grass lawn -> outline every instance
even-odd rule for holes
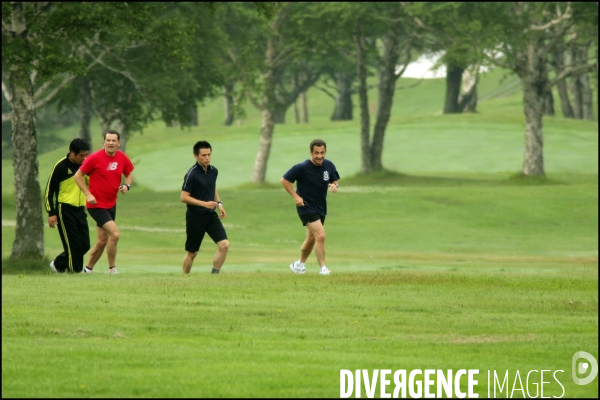
[[[339,369],[443,369],[480,369],[476,393],[486,398],[488,369],[503,376],[509,370],[511,385],[517,370],[524,376],[529,370],[564,370],[557,375],[568,397],[595,397],[598,385],[578,386],[571,381],[570,360],[575,351],[597,345],[597,281],[590,276],[571,277],[567,274],[499,274],[395,270],[357,273],[341,272],[326,278],[313,273],[305,276],[277,273],[224,273],[216,277],[208,274],[136,274],[77,276],[3,276],[3,311],[3,397],[339,397]],[[545,385],[545,396],[561,396],[561,386],[554,380]]]
[[[360,169],[358,121],[329,123],[330,99],[316,91],[309,92],[311,123],[277,125],[267,176],[268,186],[247,185],[258,144],[259,114],[250,111],[242,126],[222,127],[221,99],[200,109],[201,126],[186,131],[154,124],[128,142],[128,152],[136,166],[133,190],[119,199],[116,221],[122,233],[117,259],[120,275],[109,275],[104,255],[91,275],[32,274],[4,273],[2,277],[2,396],[7,397],[340,397],[340,370],[407,370],[479,370],[475,392],[481,397],[493,396],[494,385],[488,385],[488,371],[508,380],[499,397],[526,395],[544,397],[598,397],[597,380],[582,387],[572,380],[572,356],[582,350],[598,357],[598,123],[559,118],[544,118],[546,180],[519,179],[523,148],[523,120],[519,94],[482,101],[477,114],[441,116],[443,80],[429,80],[414,89],[399,90],[386,137],[383,163],[389,171],[367,177],[354,175]],[[290,197],[278,184],[279,177],[293,164],[308,158],[308,143],[316,137],[324,138],[342,178],[339,193],[328,195],[327,264],[333,275],[319,277],[314,254],[308,259],[306,276],[293,275],[287,266],[297,258],[305,234]],[[213,144],[213,164],[219,168],[218,188],[228,214],[224,222],[232,246],[221,275],[209,275],[215,246],[207,237],[189,277],[181,273],[185,236],[185,206],[178,200],[184,173],[194,162],[190,147],[201,138]],[[10,161],[3,161],[2,258],[9,257],[14,236],[15,204]],[[66,149],[40,154],[40,186],[44,186],[51,167]],[[58,231],[45,227],[45,253],[51,259],[62,250]],[[497,89],[498,72],[482,79],[482,96]],[[467,378],[460,381],[461,392],[467,392]],[[93,241],[96,227],[88,217]],[[393,379],[386,392],[392,394],[395,385]],[[68,129],[58,135],[75,135]]]

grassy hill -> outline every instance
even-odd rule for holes
[[[444,79],[423,80],[416,88],[397,90],[392,117],[387,130],[383,163],[387,169],[396,172],[367,177],[355,176],[360,167],[359,140],[359,120],[332,123],[329,118],[334,101],[314,88],[308,94],[309,124],[296,124],[290,109],[287,124],[277,125],[266,180],[283,193],[277,181],[292,164],[308,158],[308,143],[317,136],[328,142],[328,158],[334,161],[342,177],[342,191],[330,211],[338,215],[356,214],[356,206],[363,204],[366,210],[354,216],[375,220],[368,237],[377,238],[381,224],[394,232],[394,242],[364,241],[360,253],[376,246],[383,252],[398,250],[394,243],[402,242],[402,251],[418,254],[455,252],[559,256],[574,255],[597,256],[597,223],[584,217],[591,212],[589,205],[597,204],[598,142],[597,123],[553,117],[544,118],[546,168],[550,185],[518,189],[520,183],[514,177],[521,167],[524,144],[524,128],[520,92],[497,97],[512,79],[503,77],[502,71],[493,71],[482,76],[480,94],[484,98],[475,114],[441,115]],[[221,98],[200,107],[200,125],[189,129],[167,128],[159,121],[128,141],[128,153],[136,166],[133,192],[119,204],[122,230],[133,229],[141,252],[131,255],[135,265],[174,265],[184,233],[179,196],[183,175],[193,163],[192,144],[204,138],[213,144],[213,162],[220,170],[218,186],[232,216],[229,220],[233,237],[244,248],[239,263],[259,246],[256,262],[278,264],[289,252],[289,244],[280,241],[295,219],[284,193],[274,195],[270,190],[253,193],[243,189],[249,181],[259,140],[260,114],[248,105],[247,117],[240,126],[222,126],[223,111]],[[15,217],[11,165],[5,161],[3,167],[3,219],[9,226]],[[330,228],[341,256],[354,244],[355,236],[346,234],[355,228],[352,219]],[[39,155],[41,187],[45,185],[49,171],[65,150],[60,149]],[[6,226],[3,230],[3,255],[9,254],[13,228]],[[57,235],[49,234],[46,238],[48,253],[61,249]],[[271,220],[269,227],[263,227],[257,236],[248,235],[249,229],[265,219]],[[101,134],[94,124],[94,149],[101,147]],[[375,195],[382,214],[372,215],[370,206]],[[152,242],[164,257],[153,258],[147,247]],[[58,132],[66,138],[75,137],[77,127]],[[274,253],[269,262],[265,259],[265,245]],[[411,85],[412,79],[400,79],[398,87]],[[394,223],[411,228],[397,233]],[[499,219],[505,222],[500,232],[494,221]],[[367,269],[361,255],[355,263]],[[469,238],[487,238],[474,245]],[[389,264],[385,261],[372,264],[378,268]],[[410,212],[397,213],[398,204]],[[456,229],[462,235],[469,231],[463,239],[456,237]],[[440,234],[438,226],[450,227]],[[379,254],[378,260],[386,260],[387,255]],[[436,243],[429,240],[435,231]],[[238,201],[250,198],[252,204]],[[256,214],[246,215],[249,208]],[[568,231],[570,240],[564,240]]]
[[[442,115],[445,81],[441,79],[424,80],[416,87],[397,90],[393,110],[386,134],[383,160],[384,168],[406,174],[475,173],[515,173],[521,170],[524,147],[524,121],[520,89],[504,96],[503,88],[514,87],[514,78],[499,69],[482,75],[479,91],[480,101],[477,114]],[[221,125],[224,118],[222,98],[207,101],[199,110],[200,125],[192,128],[165,127],[163,122],[156,122],[146,128],[142,134],[137,133],[128,140],[127,150],[136,165],[135,184],[159,191],[179,190],[183,175],[194,162],[191,149],[194,142],[201,139],[209,140],[213,145],[213,162],[221,171],[219,183],[220,188],[236,187],[249,181],[257,150],[260,131],[260,113],[250,105],[246,105],[247,116],[241,124],[228,127]],[[356,174],[360,167],[358,110],[353,121],[331,122],[329,118],[333,108],[333,100],[314,87],[308,93],[309,124],[295,124],[292,108],[288,111],[286,124],[277,125],[267,171],[267,182],[277,182],[290,165],[308,157],[307,145],[311,139],[318,137],[328,141],[328,157],[334,161],[344,178]],[[544,118],[545,166],[549,175],[564,173],[598,174],[598,127],[596,122],[569,120],[557,116]],[[49,172],[58,158],[67,152],[65,148],[39,155],[40,186],[44,186]],[[3,160],[2,185],[3,197],[14,192],[12,164],[10,160]],[[101,132],[96,122],[92,127],[94,149],[101,147]],[[77,136],[77,126],[56,132],[67,141]],[[399,79],[398,88],[410,86],[416,79]],[[370,101],[376,101],[376,91],[371,90]]]

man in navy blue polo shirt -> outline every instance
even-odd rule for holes
[[[334,164],[330,161],[325,159],[326,151],[326,144],[323,140],[315,139],[310,144],[310,152],[311,158],[295,165],[283,175],[281,182],[284,188],[294,199],[299,217],[306,229],[306,238],[301,247],[300,259],[290,264],[290,269],[297,274],[305,273],[305,262],[314,248],[316,257],[320,267],[320,275],[329,275],[330,271],[325,265],[325,231],[323,226],[327,212],[326,198],[328,189],[336,194],[338,186],[339,175]],[[297,189],[295,192],[292,184],[297,181]]]
[[[181,201],[187,204],[186,219],[186,241],[185,245],[186,255],[183,261],[183,273],[189,274],[194,260],[197,255],[206,232],[217,245],[217,250],[213,258],[212,274],[218,274],[225,260],[229,246],[229,242],[224,228],[220,220],[226,217],[226,213],[215,185],[219,171],[211,163],[212,147],[207,141],[199,141],[193,147],[194,156],[197,162],[188,171],[185,175],[181,195]]]

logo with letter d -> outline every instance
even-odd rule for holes
[[[596,359],[590,354],[584,351],[578,351],[573,355],[572,362],[572,376],[575,384],[580,385],[586,385],[593,381],[596,377],[598,372],[598,365]],[[584,375],[588,371],[591,366],[591,371],[587,377],[580,379],[578,375]],[[581,362],[577,363],[577,360],[582,358],[588,361],[586,362]]]

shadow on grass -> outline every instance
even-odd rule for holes
[[[35,258],[31,257],[25,257],[17,259],[6,258],[2,260],[2,274],[5,275],[44,275],[51,274],[52,272],[49,266],[50,261],[46,256],[42,260],[38,257]]]
[[[451,174],[423,175],[410,175],[384,169],[384,170],[368,174],[357,174],[343,179],[343,185],[372,186],[456,186],[540,186],[569,185],[575,183],[588,183],[597,182],[597,176],[592,176],[585,178],[579,177],[575,179],[567,175],[550,178],[546,176],[526,176],[521,173],[513,174],[506,173],[488,174],[461,174],[455,173]]]

